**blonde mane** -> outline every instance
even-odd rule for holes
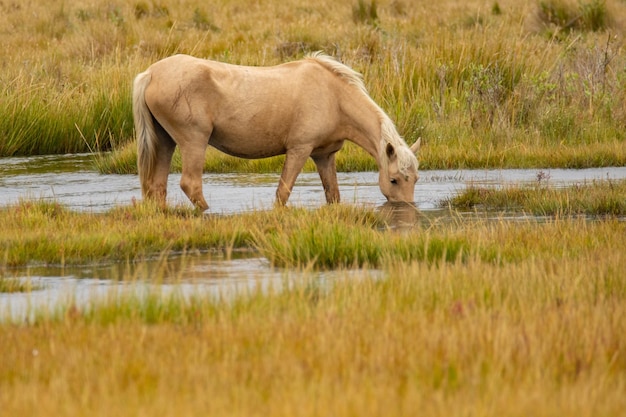
[[[411,169],[418,170],[417,159],[397,130],[394,124],[387,114],[372,100],[365,86],[362,74],[341,63],[332,57],[319,51],[307,55],[306,59],[314,60],[344,80],[349,84],[357,88],[362,94],[366,96],[372,106],[376,109],[380,119],[381,134],[379,150],[379,159],[381,163],[386,164],[387,158],[383,157],[386,150],[386,145],[391,143],[396,151],[399,171],[404,175],[407,175]]]
[[[381,124],[381,148],[380,152],[385,152],[386,144],[388,143],[392,144],[396,152],[397,157],[398,169],[402,175],[408,176],[409,171],[418,171],[418,162],[416,157],[404,140],[399,134],[394,124],[386,114],[382,113],[383,117]],[[381,158],[385,162],[388,158]]]
[[[341,63],[334,58],[325,54],[320,51],[306,55],[306,59],[314,60],[343,79],[349,84],[354,86],[360,90],[365,95],[369,98],[369,94],[364,83],[362,74]]]

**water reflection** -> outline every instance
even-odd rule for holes
[[[273,268],[266,259],[253,252],[234,253],[231,259],[216,253],[192,254],[180,254],[142,262],[62,267],[58,266],[30,267],[0,271],[0,278],[18,279],[31,283],[33,291],[25,293],[0,293],[0,322],[32,322],[37,312],[53,314],[60,307],[74,305],[81,309],[89,308],[98,300],[112,300],[125,295],[160,294],[165,295],[174,293],[187,298],[197,296],[229,299],[232,295],[272,289],[279,290],[294,283],[309,279],[323,285],[329,280],[344,277],[379,277],[383,272],[375,270],[307,271]]]
[[[379,212],[384,215],[390,228],[398,230],[409,230],[414,229],[421,217],[420,211],[415,203],[391,202],[386,202],[378,208]]]

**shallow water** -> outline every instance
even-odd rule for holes
[[[369,277],[380,277],[383,272],[376,270],[320,271],[308,272],[272,268],[267,260],[251,252],[226,258],[222,255],[210,254],[179,255],[135,264],[129,263],[62,267],[46,266],[27,267],[0,272],[0,276],[20,279],[32,285],[33,291],[22,293],[0,293],[0,321],[23,322],[32,322],[37,314],[50,315],[57,313],[59,308],[71,306],[86,309],[99,300],[115,300],[117,296],[155,294],[168,295],[174,293],[187,299],[193,296],[205,296],[228,300],[233,294],[252,293],[258,290],[266,291],[270,288],[277,290],[306,279],[314,281],[316,285],[323,285],[325,281],[342,277],[358,278]]]
[[[0,205],[14,204],[21,198],[52,199],[74,210],[100,212],[141,199],[140,187],[137,175],[101,175],[94,171],[90,155],[73,155],[69,156],[49,156],[22,158],[0,158]],[[460,192],[469,184],[500,186],[515,183],[547,182],[555,186],[562,186],[600,179],[617,179],[626,178],[626,167],[614,167],[578,170],[560,169],[487,170],[444,170],[420,171],[420,179],[415,191],[415,204],[421,210],[430,210],[438,208],[440,202]],[[203,174],[205,197],[210,206],[209,213],[227,214],[272,207],[280,174],[237,174]],[[374,172],[337,173],[342,201],[346,203],[366,204],[378,207],[386,202],[378,187],[378,175]],[[324,205],[324,193],[317,173],[301,173],[289,201],[290,205],[313,207]],[[179,186],[180,174],[170,174],[168,186],[168,204],[190,204]]]
[[[250,255],[227,258],[206,254],[192,257],[181,256],[134,265],[122,264],[70,267],[33,267],[0,271],[0,276],[28,280],[39,289],[25,294],[0,294],[0,320],[22,321],[32,319],[34,310],[43,307],[53,311],[56,305],[72,302],[86,307],[95,298],[109,296],[112,292],[154,290],[163,291],[180,291],[184,294],[206,293],[220,296],[233,291],[284,284],[286,280],[302,278],[302,274],[271,268],[264,259]],[[10,205],[22,199],[51,199],[78,211],[102,212],[119,205],[125,205],[142,198],[137,175],[100,175],[94,171],[90,154],[0,159],[0,205]],[[438,209],[441,202],[464,190],[469,184],[499,187],[509,184],[531,183],[539,181],[559,187],[601,179],[626,179],[626,167],[578,170],[554,169],[507,170],[473,170],[421,171],[415,194],[416,207],[425,214]],[[205,196],[210,206],[209,213],[225,214],[272,207],[280,174],[204,174],[203,179]],[[368,205],[393,212],[402,224],[404,213],[387,204],[378,187],[377,172],[338,173],[342,202]],[[317,173],[301,173],[289,201],[290,205],[317,207],[324,204],[324,193]],[[168,187],[170,204],[190,204],[179,187],[180,174],[171,174]],[[316,273],[316,279],[330,279],[333,273]],[[359,271],[358,274],[377,274],[377,271]]]

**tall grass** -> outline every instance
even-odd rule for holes
[[[261,253],[273,266],[321,269],[350,268],[379,268],[400,263],[422,262],[429,264],[464,262],[473,259],[489,262],[511,262],[531,256],[541,259],[565,259],[586,250],[590,242],[602,237],[602,246],[610,243],[615,249],[624,246],[625,223],[618,220],[624,212],[624,187],[618,183],[599,183],[586,187],[575,187],[569,190],[527,189],[495,191],[471,190],[449,204],[458,207],[478,204],[502,210],[509,209],[556,216],[538,223],[531,219],[518,225],[497,219],[467,219],[448,214],[425,216],[416,211],[408,213],[409,227],[405,233],[392,232],[393,219],[389,213],[368,208],[339,205],[325,206],[316,210],[294,209],[281,209],[226,216],[205,216],[187,208],[178,208],[163,210],[147,205],[119,208],[104,214],[74,213],[55,203],[24,202],[0,211],[0,222],[5,225],[0,240],[0,266],[12,267],[35,263],[68,265],[104,262],[134,261],[181,252],[218,251],[228,254],[234,249],[244,249]],[[607,217],[605,221],[587,224],[584,219],[568,218],[574,214],[601,215]]]
[[[203,219],[201,215],[188,209],[170,209],[163,211],[149,205],[142,205],[116,209],[104,215],[85,213],[75,213],[55,203],[25,201],[16,206],[2,209],[0,214],[6,227],[0,240],[0,251],[3,264],[8,266],[23,265],[30,263],[57,264],[81,264],[95,262],[134,260],[170,252],[206,250],[226,250],[249,245],[250,235],[242,226],[234,223],[234,218],[224,224],[220,218]],[[222,225],[216,229],[215,222]]]
[[[119,208],[104,214],[74,213],[55,203],[25,202],[0,210],[0,290],[23,291],[1,275],[12,264],[135,260],[158,255],[165,259],[169,251],[225,250],[237,247],[260,251],[276,266],[296,267],[303,275],[294,281],[291,276],[278,286],[264,285],[236,293],[206,294],[199,290],[191,295],[178,286],[166,294],[159,289],[100,293],[84,304],[72,300],[31,308],[28,322],[10,323],[0,319],[0,409],[6,415],[43,415],[94,416],[127,415],[314,416],[325,414],[340,416],[413,415],[417,409],[422,416],[583,415],[622,416],[626,401],[623,394],[626,381],[626,279],[626,223],[614,215],[591,221],[564,213],[539,221],[528,219],[510,221],[503,217],[461,217],[452,213],[415,217],[416,227],[399,232],[389,228],[386,214],[364,208],[336,205],[310,210],[285,208],[232,216],[205,216],[185,208],[162,210],[146,205]],[[561,192],[543,192],[547,186],[540,180],[535,188],[516,191],[530,200],[563,201],[562,194],[580,195],[585,213],[595,209],[589,202],[610,193],[604,187],[614,187],[624,201],[622,183],[594,183]],[[157,282],[168,266],[164,261],[144,278],[149,283]],[[118,279],[133,282],[138,275],[125,268]],[[336,268],[332,278],[316,269]],[[366,267],[378,267],[374,275]]]
[[[623,390],[626,380],[625,341],[626,287],[621,273],[625,262],[623,246],[602,245],[602,260],[591,247],[574,257],[551,261],[528,256],[518,263],[499,265],[477,260],[448,264],[403,263],[388,269],[386,278],[345,278],[323,283],[311,277],[279,290],[256,291],[222,300],[197,294],[189,299],[176,292],[168,296],[112,293],[84,308],[68,303],[39,311],[35,325],[1,323],[0,406],[9,415],[133,415],[312,416],[330,414],[338,416],[413,415],[416,409],[422,416],[583,415],[621,416],[625,405]]]
[[[210,146],[206,152],[204,171],[216,173],[249,172],[281,172],[284,162],[284,156],[279,156],[261,159],[242,159],[223,154]],[[94,163],[99,172],[104,173],[127,174],[137,174],[137,151],[134,143],[130,143],[118,148],[113,152],[101,153],[96,156]],[[337,155],[336,160],[337,169],[342,172],[377,171],[377,167],[374,159],[363,150],[350,143],[346,143],[342,149]],[[171,172],[182,172],[182,163],[178,147],[174,154],[171,165]],[[313,172],[317,169],[310,158],[302,169],[306,172]]]
[[[409,7],[403,2],[319,2],[311,4],[296,0],[266,3],[263,7],[240,2],[221,2],[209,7],[195,0],[176,5],[141,1],[116,4],[103,1],[53,5],[39,1],[13,7],[4,6],[1,24],[10,29],[4,37],[2,86],[0,155],[120,149],[133,138],[129,96],[132,77],[156,60],[178,52],[240,64],[269,65],[301,57],[305,53],[321,49],[362,72],[373,98],[390,114],[409,143],[423,136],[423,168],[458,166],[566,166],[568,157],[554,158],[563,147],[576,161],[575,166],[622,165],[626,162],[624,146],[624,78],[621,73],[625,58],[622,47],[624,7],[616,0],[573,2],[534,2],[498,1],[498,8],[475,1],[448,0],[432,5]],[[548,31],[563,23],[554,22],[560,4],[582,24],[558,30],[558,37]],[[363,152],[349,156],[359,166],[371,166],[370,157]],[[278,162],[249,166],[245,168],[274,170]],[[518,157],[489,158],[484,155],[518,154],[516,150],[524,150]],[[239,162],[231,163],[237,171]]]
[[[132,121],[127,118],[131,111],[130,86],[127,80],[132,74],[112,68],[105,75],[97,73],[78,81],[76,85],[59,87],[48,80],[37,80],[23,74],[6,82],[0,94],[0,107],[2,114],[0,121],[0,156],[106,151],[133,136]]]

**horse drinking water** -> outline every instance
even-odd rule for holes
[[[276,196],[277,204],[286,204],[299,173],[310,156],[314,161],[320,176],[328,203],[338,202],[340,198],[336,174],[335,154],[346,140],[354,142],[374,157],[379,168],[379,187],[389,202],[413,202],[415,184],[418,178],[418,162],[415,154],[419,148],[419,140],[410,148],[400,136],[391,120],[369,96],[360,74],[326,55],[315,53],[302,60],[271,67],[238,66],[181,55],[169,57],[155,63],[135,78],[133,90],[133,111],[138,150],[138,167],[143,197],[165,204],[167,179],[175,146],[179,145],[182,158],[181,187],[193,204],[205,211],[208,207],[202,189],[202,176],[206,147],[210,145],[232,156],[254,159],[286,154]]]

